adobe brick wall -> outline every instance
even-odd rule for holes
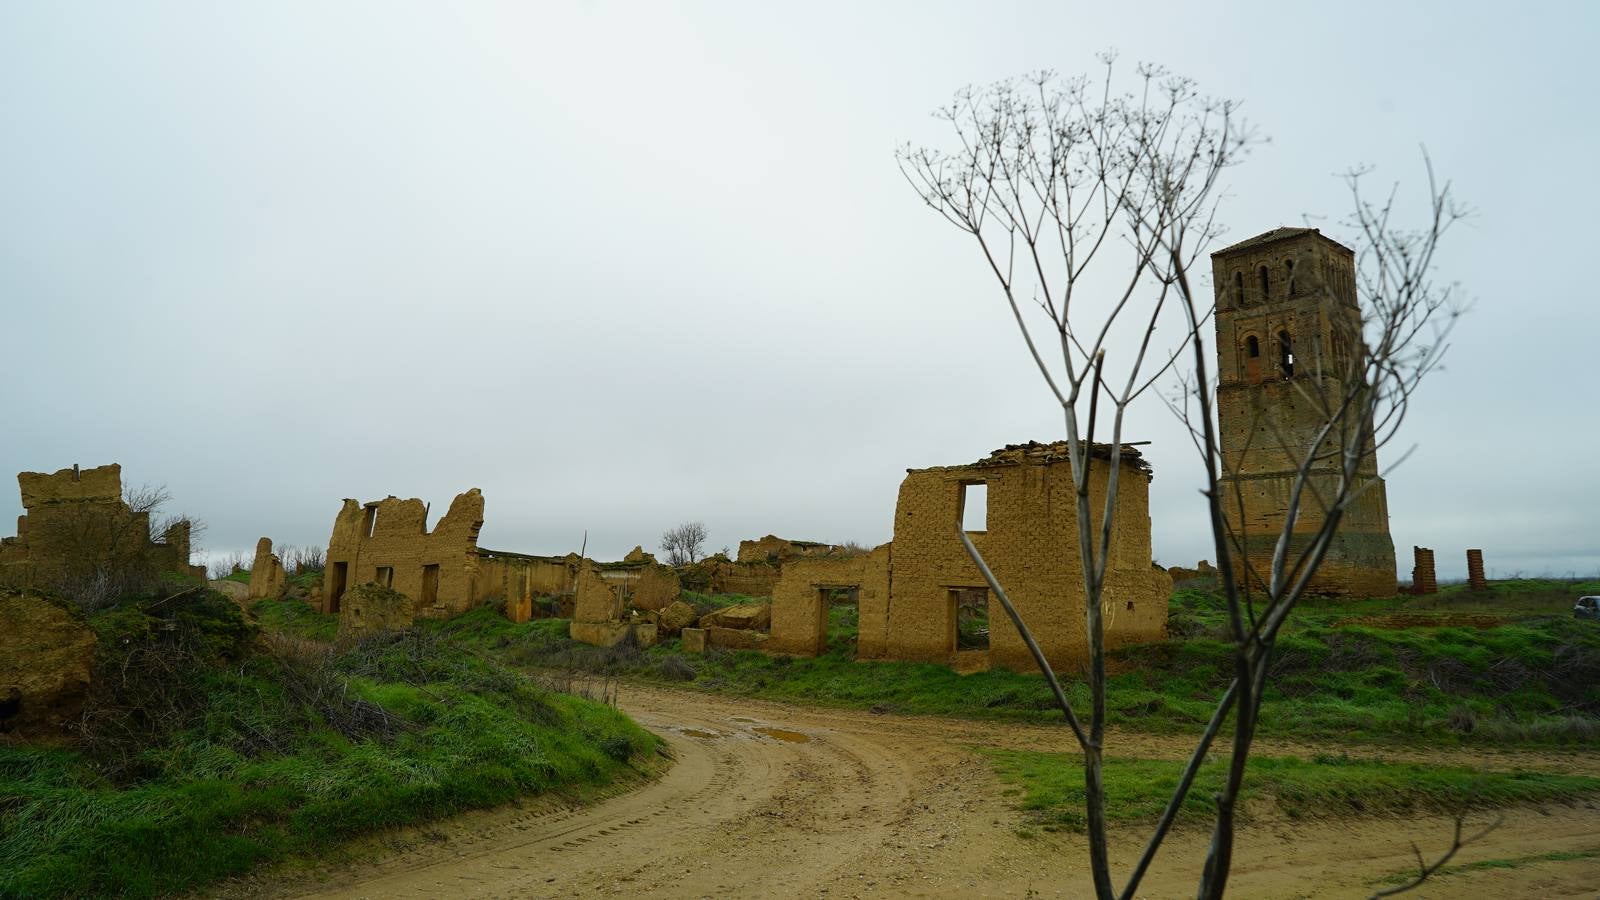
[[[476,487],[455,497],[448,510],[431,532],[426,529],[427,508],[420,499],[401,500],[392,496],[365,504],[347,498],[337,516],[328,547],[323,595],[325,612],[339,611],[339,572],[343,572],[345,592],[364,583],[380,582],[380,569],[390,570],[391,580],[386,586],[414,599],[417,617],[445,617],[469,610],[477,596],[475,584],[478,567],[477,538],[483,524],[484,498]]]
[[[858,658],[880,658],[885,655],[887,643],[887,613],[890,596],[890,570],[891,544],[885,544],[864,555],[847,558],[792,559],[785,563],[772,593],[771,639],[765,648],[772,651],[816,656],[826,649],[828,601],[824,594],[825,589],[844,587],[857,588],[859,631],[857,654]]]
[[[577,576],[573,621],[586,623],[617,622],[623,618],[624,604],[616,585],[604,578],[599,568],[586,559],[581,566]]]
[[[823,588],[858,587],[860,632],[856,657],[933,661],[952,665],[956,658],[955,590],[988,587],[956,535],[964,484],[987,484],[986,529],[970,535],[1054,666],[1074,667],[1086,657],[1081,559],[1078,542],[1076,496],[1064,443],[1019,445],[1005,448],[972,465],[910,470],[900,488],[892,542],[858,558],[789,559],[773,594],[772,651],[814,654],[824,649],[827,610],[822,598]],[[1109,647],[1164,638],[1171,577],[1150,563],[1149,473],[1136,451],[1129,447],[1119,469],[1118,497],[1103,602]],[[1025,671],[1034,668],[1033,659],[997,599],[989,597],[989,664]],[[1109,461],[1097,458],[1091,468],[1091,506],[1098,523],[1110,474]]]
[[[1479,591],[1488,589],[1487,580],[1485,576],[1484,562],[1481,549],[1470,549],[1466,551],[1469,587],[1473,590]]]
[[[283,592],[286,582],[286,573],[279,558],[272,551],[273,544],[270,538],[263,537],[258,540],[255,556],[250,575],[247,598],[251,600],[280,597]]]
[[[1413,551],[1414,559],[1411,593],[1418,595],[1438,593],[1435,560],[1434,550],[1414,545]]]
[[[19,472],[18,480],[24,514],[17,519],[17,536],[0,540],[0,584],[49,587],[64,579],[89,572],[101,567],[133,573],[174,573],[205,579],[204,567],[190,565],[190,524],[182,520],[173,525],[157,540],[151,538],[149,513],[132,511],[123,500],[119,464],[86,469],[74,466],[54,473]]]
[[[839,546],[821,542],[789,540],[770,534],[758,539],[740,541],[735,561],[739,563],[775,563],[798,557],[828,556],[839,553],[843,548]]]
[[[576,553],[561,557],[546,557],[487,550],[479,548],[474,603],[505,599],[508,605],[514,601],[527,601],[530,607],[532,598],[569,595],[574,592],[580,559]]]
[[[1353,355],[1361,339],[1360,312],[1356,300],[1353,252],[1312,229],[1280,229],[1212,254],[1217,308],[1215,323],[1218,360],[1218,418],[1223,467],[1224,512],[1233,537],[1236,578],[1253,570],[1258,584],[1268,576],[1275,547],[1284,526],[1298,462],[1313,443],[1323,422],[1309,396],[1339,397],[1345,393],[1345,377],[1360,377]],[[1347,510],[1325,560],[1308,587],[1308,593],[1347,598],[1394,596],[1399,586],[1384,483],[1379,476],[1375,450],[1369,443],[1357,473],[1372,484]],[[1304,549],[1325,519],[1313,496],[1333,490],[1337,475],[1332,462],[1313,471],[1310,482],[1318,490],[1305,492],[1289,545],[1292,554]],[[1287,334],[1293,365],[1284,367],[1281,336]],[[1338,450],[1332,437],[1318,449],[1324,453]]]
[[[978,464],[911,471],[902,484],[895,519],[892,574],[885,657],[950,662],[955,649],[955,606],[952,589],[987,587],[956,535],[962,484],[986,483],[988,502],[985,531],[970,536],[1053,665],[1068,669],[1086,659],[1081,558],[1072,474],[1064,443],[1004,448]],[[1108,646],[1164,638],[1171,577],[1151,565],[1148,489],[1150,477],[1134,449],[1127,448],[1122,462],[1103,602]],[[1032,656],[996,598],[989,598],[989,663],[1026,672],[1034,667]],[[1110,473],[1109,461],[1096,458],[1091,465],[1090,501],[1092,520],[1097,535]]]

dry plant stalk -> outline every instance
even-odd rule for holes
[[[1432,282],[1434,254],[1442,234],[1463,214],[1429,172],[1431,219],[1420,232],[1401,231],[1391,223],[1394,193],[1376,207],[1362,199],[1359,171],[1347,176],[1354,201],[1352,224],[1360,236],[1361,332],[1342,336],[1353,353],[1311,352],[1305,397],[1322,421],[1315,440],[1298,450],[1292,495],[1269,571],[1237,579],[1231,561],[1244,538],[1230,527],[1215,410],[1216,385],[1202,331],[1215,313],[1213,301],[1198,294],[1189,273],[1219,234],[1215,219],[1221,174],[1244,157],[1257,138],[1237,117],[1237,104],[1203,97],[1192,82],[1150,65],[1138,66],[1134,91],[1114,92],[1115,57],[1106,54],[1102,79],[1059,79],[1051,72],[962,92],[935,116],[951,126],[957,143],[948,151],[905,146],[896,154],[902,172],[927,205],[976,241],[1038,370],[1062,412],[1074,482],[1088,654],[1089,710],[1080,717],[1027,626],[957,519],[952,526],[1038,664],[1083,752],[1089,858],[1095,896],[1132,898],[1165,838],[1209,750],[1231,715],[1229,762],[1198,897],[1221,897],[1231,871],[1235,812],[1276,638],[1327,551],[1343,512],[1376,477],[1361,464],[1394,438],[1419,382],[1437,363],[1455,310],[1450,290]],[[1163,398],[1186,422],[1204,467],[1206,497],[1233,646],[1235,678],[1220,698],[1141,857],[1118,892],[1110,868],[1103,773],[1106,699],[1104,581],[1110,549],[1127,410],[1165,380],[1178,382],[1177,396]],[[1098,534],[1093,526],[1090,473],[1096,429],[1109,433],[1109,470]],[[1298,517],[1314,508],[1322,517],[1321,528],[1294,553],[1289,540]]]

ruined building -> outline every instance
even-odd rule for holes
[[[339,613],[346,590],[369,582],[401,593],[414,600],[416,617],[442,617],[464,612],[474,604],[479,557],[476,541],[483,524],[484,502],[481,492],[475,487],[457,496],[431,532],[427,528],[428,507],[419,499],[401,500],[392,496],[363,504],[346,498],[336,518],[328,546],[323,591],[324,613]]]
[[[788,559],[773,594],[769,650],[810,655],[824,651],[830,605],[856,604],[859,626],[856,658],[935,661],[973,670],[995,665],[1025,671],[1035,668],[1030,653],[962,545],[956,528],[964,527],[1054,666],[1073,667],[1086,660],[1084,596],[1074,485],[1065,443],[1008,446],[970,465],[909,470],[899,492],[891,543],[853,557],[803,557]],[[1104,597],[1107,644],[1111,647],[1164,638],[1171,577],[1152,565],[1148,497],[1151,470],[1134,447],[1124,447]],[[1109,471],[1109,446],[1094,447],[1090,503],[1097,516],[1103,510]]]
[[[1255,585],[1267,578],[1276,541],[1286,522],[1286,512],[1298,465],[1314,444],[1323,419],[1309,397],[1345,395],[1347,373],[1361,372],[1351,359],[1361,346],[1361,317],[1357,302],[1354,253],[1310,228],[1277,228],[1212,254],[1219,386],[1217,403],[1223,468],[1223,508],[1233,540],[1236,575],[1242,579],[1248,567],[1256,573]],[[1396,559],[1389,531],[1386,495],[1374,448],[1368,443],[1357,476],[1375,481],[1345,512],[1336,537],[1307,592],[1348,598],[1390,596],[1397,592]],[[1317,532],[1325,518],[1311,491],[1305,494],[1289,546],[1291,561]],[[1340,463],[1336,456],[1312,468],[1311,484],[1330,494]]]
[[[529,555],[479,548],[477,540],[483,524],[485,500],[475,487],[455,497],[449,509],[431,531],[427,528],[428,508],[421,499],[402,500],[392,496],[367,503],[344,499],[329,540],[321,599],[323,612],[340,615],[347,592],[358,585],[375,584],[411,598],[416,618],[449,617],[492,601],[504,601],[506,616],[518,622],[540,615],[571,615],[584,583],[581,577],[588,570],[614,602],[643,609],[659,609],[678,599],[679,587],[676,573],[639,549],[619,563],[596,563],[573,554],[562,557]],[[262,553],[271,554],[269,540],[258,546],[258,567]],[[395,616],[385,612],[383,621],[396,621]]]
[[[770,534],[758,539],[740,541],[735,562],[742,563],[779,563],[792,558],[837,555],[847,549],[842,546],[810,541],[790,540]]]
[[[190,566],[190,522],[181,519],[168,527],[158,540],[151,537],[150,512],[130,508],[124,499],[119,465],[113,464],[87,469],[76,466],[50,474],[24,471],[17,476],[25,514],[17,519],[17,537],[0,539],[0,585],[56,587],[93,575],[132,578],[173,573],[204,579],[204,567]]]

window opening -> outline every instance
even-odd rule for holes
[[[1259,340],[1256,336],[1252,335],[1247,338],[1246,347],[1247,345],[1247,356],[1253,359],[1260,357],[1260,344]]]
[[[1269,272],[1267,266],[1261,266],[1258,271],[1259,279],[1259,287],[1263,301],[1269,299]]]
[[[1292,377],[1294,373],[1295,358],[1290,334],[1286,331],[1280,331],[1278,338],[1280,357],[1280,367],[1285,377]]]
[[[1242,272],[1236,271],[1233,278],[1233,290],[1235,303],[1241,306],[1245,304],[1244,293],[1244,285]]]
[[[383,587],[392,589],[393,583],[393,567],[389,566],[376,567],[374,581]]]
[[[962,527],[965,532],[985,532],[987,528],[988,498],[987,484],[982,482],[970,482],[961,484]]]
[[[1290,259],[1285,261],[1287,280],[1287,292],[1291,297],[1295,292],[1294,260]]]
[[[437,564],[422,566],[421,605],[425,607],[436,605],[438,597],[439,571],[441,567]]]

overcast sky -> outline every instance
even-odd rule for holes
[[[1413,543],[1436,548],[1442,577],[1463,574],[1465,548],[1482,547],[1492,574],[1600,572],[1600,420],[1596,416],[1600,300],[1581,267],[1594,256],[1597,4],[1414,3],[663,4],[141,3],[9,2],[0,7],[0,302],[6,376],[0,394],[0,473],[121,462],[126,482],[167,484],[178,507],[209,522],[208,551],[249,550],[261,534],[292,544],[325,544],[341,498],[423,497],[438,517],[456,493],[476,485],[488,500],[482,545],[537,554],[575,551],[587,530],[591,555],[613,559],[687,518],[706,522],[714,548],[768,533],[823,541],[887,541],[904,468],[969,462],[1006,443],[1061,438],[1061,424],[974,245],[920,204],[893,163],[897,144],[944,139],[928,113],[959,88],[1045,68],[1084,73],[1106,47],[1196,78],[1205,92],[1237,99],[1271,141],[1228,175],[1222,217],[1232,241],[1310,216],[1336,239],[1349,202],[1336,173],[1365,162],[1421,200],[1420,144],[1478,215],[1450,237],[1439,267],[1476,301],[1400,438],[1416,452],[1388,481],[1393,539],[1406,576]],[[1153,401],[1130,420],[1129,437],[1152,440],[1154,552],[1167,565],[1210,557],[1194,453],[1162,404]],[[14,488],[0,489],[0,522],[22,512]]]

